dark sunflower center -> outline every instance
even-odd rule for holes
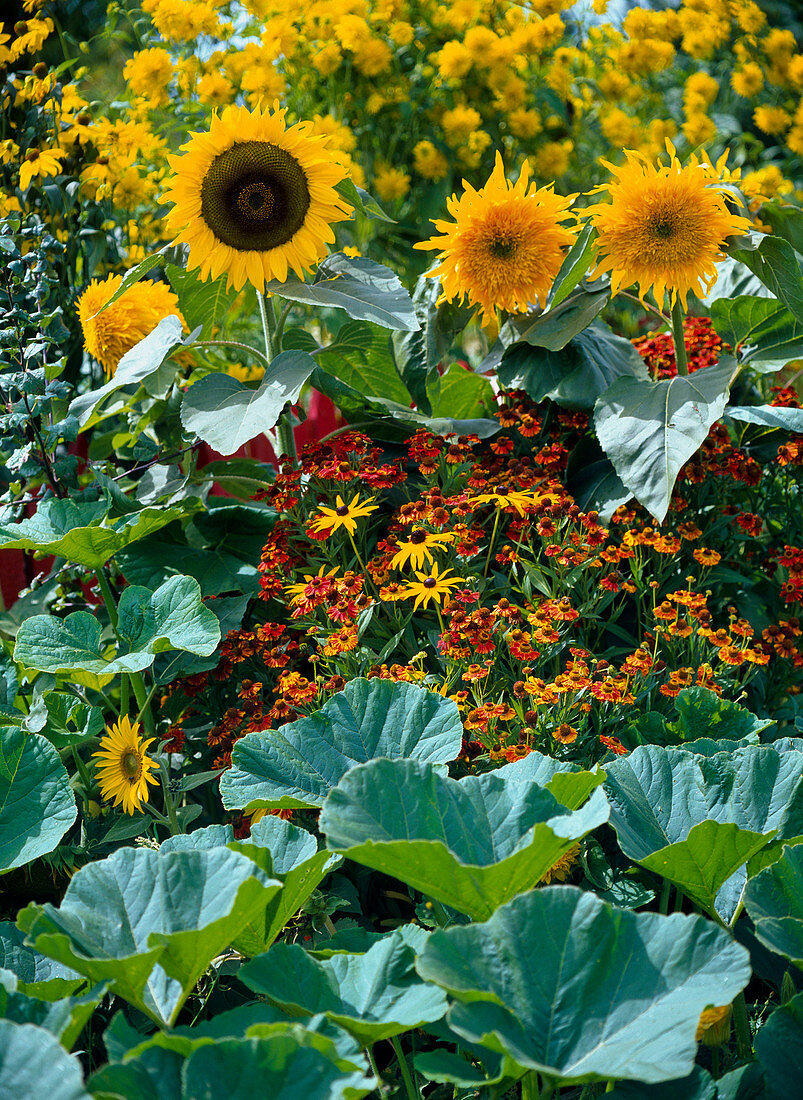
[[[214,159],[203,180],[201,188],[201,217],[220,241],[240,251],[265,251],[278,247],[290,240],[303,224],[310,204],[310,195],[305,174],[299,163],[285,150],[269,142],[251,141],[238,143]]]
[[[423,582],[423,587],[427,589],[431,589],[436,587],[437,583],[435,579],[431,577],[427,577]]]
[[[139,760],[138,755],[132,752],[128,752],[123,757],[121,763],[124,774],[129,778],[134,778],[137,774],[139,770]]]
[[[664,215],[657,218],[652,222],[652,230],[655,236],[663,240],[672,237],[676,231],[676,225],[673,218]]]
[[[514,256],[517,246],[516,238],[504,235],[497,235],[490,241],[490,252],[496,258],[506,260],[510,259]]]
[[[340,517],[344,517],[349,514],[349,510],[348,506],[342,505],[335,509],[336,515]]]
[[[427,533],[422,529],[416,529],[411,532],[409,540],[413,544],[421,544],[426,542],[427,538]]]

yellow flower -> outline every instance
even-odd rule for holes
[[[375,172],[373,186],[379,198],[385,201],[390,201],[403,198],[409,192],[410,182],[410,176],[399,169],[387,164],[379,163]]]
[[[165,283],[142,280],[129,288],[104,312],[95,316],[122,284],[122,275],[114,275],[102,280],[93,280],[77,301],[77,312],[81,323],[86,351],[102,365],[107,375],[113,376],[122,356],[152,331],[164,317],[173,314],[180,316],[177,297]]]
[[[235,94],[234,85],[220,72],[211,72],[202,76],[198,81],[196,91],[201,102],[218,106],[223,106],[231,102]]]
[[[369,77],[377,76],[389,68],[393,57],[390,47],[380,39],[372,37],[356,46],[354,52],[354,66],[362,74]]]
[[[730,82],[732,89],[740,96],[744,98],[750,98],[763,87],[764,77],[759,65],[754,62],[749,62],[733,72]]]
[[[521,516],[525,515],[526,510],[535,503],[532,494],[517,490],[511,490],[500,485],[494,491],[478,495],[473,498],[473,503],[481,505],[491,504],[496,508],[502,508],[513,507]]]
[[[553,882],[566,882],[576,867],[581,847],[579,843],[569,848],[557,861],[554,865],[545,872],[539,880],[539,884],[547,885]]]
[[[379,507],[370,503],[375,497],[368,497],[365,502],[359,503],[359,494],[355,494],[349,505],[345,505],[341,496],[337,495],[335,508],[319,506],[319,516],[311,524],[312,530],[320,534],[324,532],[333,533],[342,527],[352,536],[356,533],[356,519],[367,517]]]
[[[99,751],[91,755],[100,762],[96,765],[97,776],[103,798],[113,800],[114,807],[121,806],[124,812],[130,814],[142,810],[142,803],[149,799],[148,783],[158,782],[149,773],[157,769],[157,763],[145,754],[154,739],[143,741],[139,734],[139,723],[131,723],[127,715],[107,728],[107,733],[101,737]]]
[[[425,178],[435,181],[445,178],[449,171],[449,164],[444,154],[429,140],[422,140],[416,144],[413,150],[413,165],[416,171]]]
[[[465,191],[459,199],[455,194],[446,203],[454,224],[439,219],[433,223],[441,235],[415,245],[417,249],[437,250],[439,263],[427,274],[441,279],[442,289],[441,302],[467,296],[471,306],[480,306],[486,317],[492,317],[496,307],[512,312],[526,311],[537,301],[542,304],[564,257],[564,249],[573,242],[576,230],[559,224],[571,216],[569,209],[571,200],[558,196],[549,188],[528,187],[528,166],[525,162],[515,185],[506,179],[501,156],[497,153],[495,167],[486,184],[479,191],[464,181]]]
[[[731,1005],[712,1006],[705,1009],[700,1016],[695,1036],[696,1041],[701,1042],[705,1045],[711,1047],[720,1046],[729,1039],[731,1028]]]
[[[755,109],[753,116],[754,123],[759,129],[768,134],[775,135],[782,133],[790,127],[791,118],[787,111],[779,107],[761,106]]]
[[[454,540],[455,536],[450,533],[437,533],[429,532],[419,526],[414,526],[407,540],[398,543],[397,550],[390,563],[390,569],[400,569],[409,564],[414,570],[434,561],[432,550],[441,551],[446,549],[445,545]]]
[[[169,53],[161,47],[138,50],[126,63],[122,74],[135,94],[148,98],[149,102],[155,106],[165,105],[168,101],[167,87],[174,75],[173,61]]]
[[[716,261],[722,257],[722,247],[729,236],[746,232],[751,227],[748,220],[730,213],[709,168],[694,158],[682,168],[671,143],[666,141],[671,157],[669,164],[655,166],[635,152],[626,151],[626,164],[618,167],[605,163],[616,179],[594,190],[609,191],[611,202],[592,205],[586,212],[597,230],[600,258],[592,277],[610,270],[613,294],[635,283],[642,299],[650,289],[660,305],[668,288],[673,303],[679,296],[685,306],[688,290],[710,286],[716,277]]]
[[[405,587],[403,594],[404,598],[415,596],[414,610],[417,610],[419,606],[428,607],[430,601],[440,604],[444,596],[449,594],[450,588],[462,583],[462,579],[458,577],[449,577],[450,569],[440,574],[437,563],[433,563],[430,574],[415,570],[416,582],[409,582]]]
[[[21,190],[26,190],[35,177],[44,178],[58,175],[61,171],[61,160],[67,155],[64,151],[57,149],[38,150],[34,148],[27,152],[20,168],[19,185]]]
[[[176,205],[166,219],[178,242],[189,244],[189,268],[199,267],[203,280],[228,273],[228,284],[240,290],[247,280],[260,292],[269,279],[285,280],[289,267],[300,277],[325,255],[327,245],[335,241],[332,224],[349,216],[353,209],[341,199],[334,187],[346,176],[344,168],[326,147],[326,138],[314,135],[310,121],[287,126],[284,110],[275,106],[273,111],[230,106],[212,120],[209,133],[193,133],[182,155],[167,158],[175,173],[165,197]]]
[[[466,75],[472,67],[473,59],[471,54],[462,43],[456,40],[452,40],[445,43],[439,52],[433,59],[437,65],[440,76],[444,79],[459,79]]]

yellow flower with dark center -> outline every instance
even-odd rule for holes
[[[161,320],[170,315],[181,316],[177,297],[165,283],[142,280],[129,288],[106,311],[95,316],[122,284],[122,275],[112,275],[103,280],[93,280],[79,298],[76,307],[83,331],[84,345],[88,354],[100,362],[108,376],[113,376],[122,356],[154,330]]]
[[[360,504],[359,494],[355,494],[349,505],[345,504],[341,496],[337,495],[335,508],[320,506],[318,518],[312,521],[311,528],[318,533],[327,532],[331,534],[341,528],[345,528],[348,534],[352,536],[356,533],[356,519],[365,518],[379,507],[370,503],[374,499],[373,495]]]
[[[533,507],[535,500],[531,494],[517,490],[512,490],[505,486],[498,486],[495,490],[475,496],[472,503],[481,504],[490,504],[499,509],[508,507],[512,507],[522,516]]]
[[[158,782],[149,774],[158,767],[157,763],[145,754],[155,738],[143,741],[139,734],[140,726],[126,715],[107,729],[107,734],[101,737],[99,751],[91,755],[99,761],[96,766],[97,776],[103,798],[112,801],[115,807],[120,806],[125,813],[131,814],[142,809],[142,803],[149,799],[148,783]]]
[[[430,574],[420,571],[414,571],[418,581],[407,583],[403,594],[404,598],[415,596],[414,610],[417,610],[419,606],[428,607],[431,600],[440,605],[444,596],[449,594],[449,589],[463,582],[460,577],[449,577],[450,569],[440,574],[437,563],[433,563]]]
[[[409,564],[414,570],[434,561],[432,550],[442,551],[446,549],[446,544],[454,540],[455,536],[450,533],[439,533],[429,532],[419,526],[414,526],[407,540],[398,543],[398,548],[390,563],[390,569],[400,569]]]
[[[719,184],[709,166],[692,157],[687,166],[681,166],[671,142],[667,141],[671,163],[655,166],[638,152],[626,151],[626,164],[618,168],[604,161],[616,179],[596,189],[610,193],[611,202],[592,205],[587,211],[598,233],[599,262],[591,278],[610,270],[613,295],[636,283],[641,300],[650,289],[661,306],[667,289],[673,304],[679,298],[685,307],[688,291],[705,291],[716,279],[716,262],[723,257],[722,249],[728,237],[747,232],[752,226],[748,220],[729,211]]]
[[[209,133],[193,133],[180,155],[167,158],[175,174],[164,197],[175,204],[166,222],[178,241],[189,245],[189,268],[199,268],[203,280],[228,274],[228,284],[239,290],[248,280],[260,292],[268,280],[285,281],[290,268],[300,277],[326,255],[326,247],[336,239],[331,224],[348,217],[353,210],[334,189],[347,176],[344,168],[327,148],[326,138],[315,134],[311,121],[287,126],[284,108],[272,110],[230,106],[212,119]]]
[[[465,181],[463,196],[453,195],[446,204],[454,223],[436,219],[433,223],[441,235],[416,244],[414,248],[439,251],[438,262],[427,274],[441,280],[442,292],[440,301],[452,301],[467,296],[470,305],[480,307],[487,318],[493,317],[496,307],[511,312],[525,312],[536,302],[542,305],[564,258],[565,250],[575,239],[576,227],[563,227],[562,222],[572,217],[569,209],[572,199],[558,196],[548,187],[528,186],[529,168],[526,160],[515,185],[506,179],[501,155],[497,153],[494,170],[485,185],[477,191]]]

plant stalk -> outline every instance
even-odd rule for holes
[[[276,456],[277,464],[282,454],[287,454],[290,458],[294,468],[298,468],[298,459],[293,430],[290,418],[292,413],[281,413],[275,429],[277,435],[279,452]],[[271,328],[276,326],[275,316],[272,309],[268,311],[264,292],[257,291],[257,295],[265,345],[265,354],[269,363],[274,357],[274,340]],[[280,329],[275,335],[281,336]]]
[[[162,788],[164,804],[171,836],[177,835],[181,833],[181,829],[177,817],[175,805],[170,788],[170,780],[168,768],[163,759],[160,763],[160,779]]]
[[[688,376],[688,362],[685,345],[684,330],[684,310],[679,298],[676,299],[672,309],[672,331],[676,360],[678,376]]]
[[[420,1092],[412,1076],[400,1042],[397,1036],[393,1036],[390,1040],[397,1058],[404,1083],[409,1100],[421,1100]]]

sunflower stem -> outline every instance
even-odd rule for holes
[[[155,724],[150,705],[151,694],[146,691],[144,680],[140,673],[130,673],[130,681],[139,709],[137,720],[138,722],[140,718],[148,736],[155,737]]]
[[[170,788],[170,779],[166,765],[163,759],[160,762],[160,777],[163,795],[164,807],[167,816],[170,833],[173,836],[180,834],[181,830],[177,817],[175,805]]]
[[[672,331],[677,367],[678,376],[687,376],[689,372],[684,333],[684,310],[679,298],[676,299],[672,307]]]
[[[85,764],[81,759],[76,747],[72,745],[72,753],[77,770],[84,788],[85,802],[89,797],[89,791],[93,788],[94,784],[88,772]]]
[[[283,412],[280,416],[275,428],[278,443],[277,464],[282,454],[287,454],[290,458],[294,469],[298,467],[298,457],[295,442],[290,412]],[[265,295],[261,291],[257,291],[257,297],[262,325],[266,357],[269,363],[273,358],[274,350],[274,335],[282,336],[278,327],[273,310],[267,310]]]
[[[397,1058],[402,1077],[409,1100],[421,1100],[421,1096],[418,1088],[412,1076],[405,1056],[402,1049],[401,1044],[397,1036],[393,1036],[390,1040]]]

